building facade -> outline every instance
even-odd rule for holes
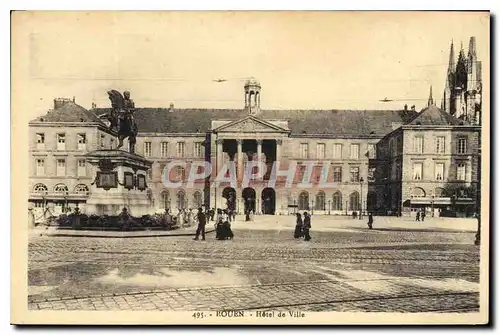
[[[260,106],[261,86],[254,78],[245,83],[241,109],[176,109],[173,104],[168,108],[137,108],[134,115],[139,131],[135,152],[154,162],[147,175],[152,211],[161,212],[168,208],[175,213],[180,209],[196,208],[202,205],[219,208],[230,207],[241,214],[248,209],[260,214],[284,215],[306,210],[315,214],[350,215],[354,212],[369,211],[386,214],[408,214],[417,209],[470,212],[475,210],[475,200],[462,194],[475,189],[479,177],[477,171],[477,144],[479,127],[443,111],[435,106],[431,95],[428,107],[419,113],[406,108],[399,110],[265,110]],[[84,202],[94,175],[81,157],[87,151],[114,146],[112,135],[96,115],[106,113],[107,109],[99,108],[87,110],[71,101],[61,103],[45,116],[30,123],[32,167],[30,171],[30,200],[35,207],[44,207],[48,201],[63,207],[66,202]],[[260,162],[268,168],[259,179],[247,181],[244,172],[255,172],[254,162]],[[204,178],[205,162],[211,164],[211,176]],[[43,134],[43,146],[38,142]],[[221,177],[226,181],[215,182]]]
[[[68,207],[73,207],[77,204],[84,208],[95,173],[92,167],[87,164],[84,155],[88,152],[93,150],[110,148],[115,146],[115,137],[94,113],[76,104],[74,100],[58,98],[54,100],[54,108],[48,111],[45,115],[29,122],[29,153],[30,157],[29,176],[29,201],[35,210],[37,218],[40,218],[46,209],[50,209],[50,214],[56,215],[65,212]]]

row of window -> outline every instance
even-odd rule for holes
[[[434,153],[438,154],[442,154],[446,152],[446,148],[445,144],[446,138],[443,136],[437,136],[434,140]],[[413,142],[413,152],[421,154],[424,153],[424,136],[415,136]],[[467,138],[463,137],[457,138],[456,154],[463,154],[467,153]]]
[[[417,162],[413,163],[413,167],[412,180],[423,180],[424,176],[423,162]],[[445,180],[445,164],[437,162],[434,165],[434,180],[439,181]],[[466,181],[466,162],[458,162],[456,165],[456,180],[462,181]]]
[[[356,191],[352,192],[349,196],[349,200],[344,204],[348,207],[343,207],[343,201],[342,194],[339,190],[333,194],[331,200],[326,201],[326,194],[322,191],[318,192],[315,197],[315,201],[309,201],[309,193],[306,191],[304,191],[299,194],[298,200],[298,204],[293,204],[298,206],[298,210],[328,210],[337,211],[344,210],[357,211],[361,209],[360,194]],[[374,195],[370,193],[368,196],[369,199],[376,202]],[[288,199],[290,205],[290,200],[292,199]]]
[[[194,144],[193,157],[204,157],[204,152],[202,142],[195,142]],[[176,157],[185,157],[185,142],[176,142]],[[164,141],[160,143],[160,157],[168,157],[169,155],[168,146],[169,142]],[[144,144],[144,157],[152,157],[152,142],[146,141]]]
[[[69,191],[68,187],[64,184],[56,184],[53,189],[53,193],[56,194],[61,194],[63,195],[69,193]],[[87,185],[83,184],[77,184],[74,189],[74,193],[78,194],[87,195],[89,192],[89,188]],[[36,184],[33,188],[33,193],[38,194],[42,194],[48,193],[48,189],[46,185],[44,184],[38,183],[40,184]]]
[[[326,150],[326,143],[316,143],[316,159],[327,159]],[[350,159],[360,159],[360,144],[350,144],[350,152],[348,158]],[[348,157],[343,157],[343,144],[333,144],[333,157],[331,158],[338,159],[346,158]],[[300,143],[300,150],[299,154],[301,159],[307,159],[311,158],[309,154],[309,143]],[[371,159],[376,158],[376,144],[368,144],[368,151],[365,156]]]
[[[203,196],[201,191],[196,191],[193,195],[193,200],[190,204],[187,200],[188,200],[184,191],[181,190],[177,192],[175,202],[176,208],[181,209],[187,209],[189,205],[193,208],[200,208],[203,203]],[[168,191],[161,192],[159,207],[165,209],[171,209],[172,203]]]
[[[63,177],[67,176],[67,162],[65,158],[56,158],[56,176]],[[36,159],[36,176],[47,176],[46,167],[46,159]],[[87,177],[86,159],[77,159],[77,177]]]
[[[97,147],[101,149],[110,148],[114,148],[115,144],[115,139],[111,136],[108,143],[106,143],[106,137],[103,133],[97,138],[98,142]],[[63,133],[57,133],[56,136],[56,150],[62,151],[67,150],[67,145],[66,147],[67,139],[67,134]],[[87,134],[83,133],[76,134],[77,142],[77,150],[81,150],[83,151],[87,150]],[[36,138],[37,150],[45,150],[45,133],[36,133]]]

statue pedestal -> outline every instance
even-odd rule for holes
[[[127,209],[130,215],[137,217],[148,214],[152,214],[154,210],[151,200],[148,195],[146,181],[147,170],[151,168],[152,162],[139,155],[120,150],[96,150],[86,154],[86,158],[89,163],[96,167],[94,183],[92,185],[85,209],[87,215],[95,214],[100,215],[119,215],[123,208]]]

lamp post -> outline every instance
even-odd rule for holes
[[[296,204],[296,200],[295,198],[293,202],[294,204],[294,212],[292,213],[296,214],[296,208],[297,210]]]
[[[360,221],[362,219],[362,215],[363,211],[362,204],[363,186],[364,179],[361,177],[359,181],[360,181],[360,210],[359,217]]]
[[[314,213],[314,200],[311,200],[311,215],[315,214]]]
[[[434,199],[435,195],[433,194],[431,197],[431,217],[434,217]]]
[[[64,207],[64,211],[62,212],[66,213],[68,210],[68,196],[69,192],[67,191],[65,191],[64,196],[65,203]]]
[[[328,200],[328,215],[332,214],[331,213],[330,211],[331,207],[331,200]]]
[[[346,201],[345,208],[346,217],[348,214],[348,201]]]

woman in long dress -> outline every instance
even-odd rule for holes
[[[302,218],[300,213],[296,213],[296,224],[294,234],[294,238],[297,239],[303,236],[303,223]]]

